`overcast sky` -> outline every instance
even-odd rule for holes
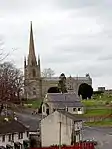
[[[112,88],[112,0],[0,0],[0,37],[1,43],[4,49],[4,54],[9,52],[12,54],[7,58],[16,64],[18,68],[23,68],[23,62],[24,56],[28,54],[29,35],[30,25],[30,21],[32,21],[33,25],[35,45],[36,54],[40,54],[41,58],[41,62],[42,68],[52,68],[58,76],[63,71],[68,77],[69,75],[76,76],[84,76],[88,72],[93,79],[93,87],[96,88],[99,86],[105,86],[108,88]],[[17,49],[12,53],[12,49]]]

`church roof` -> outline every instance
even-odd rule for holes
[[[50,81],[59,81],[59,77],[45,77],[47,78],[43,78],[43,80]],[[90,78],[84,77],[70,77],[73,78],[75,80],[81,81],[85,81],[90,80]],[[67,78],[69,78],[68,76]]]

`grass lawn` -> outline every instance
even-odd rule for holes
[[[101,100],[95,100],[91,99],[89,100],[82,100],[83,105],[87,107],[94,107],[105,106],[107,101],[104,101],[100,99]]]
[[[41,103],[41,100],[30,100],[26,101],[27,102],[23,105],[26,107],[35,109],[40,107]]]
[[[91,107],[95,106],[93,107],[104,106],[108,104],[106,103],[111,104],[112,102],[112,95],[104,94],[100,95],[96,95],[98,96],[94,95],[93,96],[94,99],[86,100],[82,100],[82,103],[87,107]]]
[[[92,126],[99,126],[103,127],[104,126],[108,127],[112,127],[112,119],[108,120],[107,120],[96,122],[85,122],[85,125]]]
[[[112,113],[112,110],[107,108],[103,109],[91,109],[87,110],[85,114],[83,115],[88,116],[96,116],[107,115]]]

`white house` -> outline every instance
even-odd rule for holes
[[[47,93],[44,99],[42,106],[42,114],[44,115],[48,115],[55,111],[55,110],[62,109],[67,109],[67,111],[73,114],[83,114],[84,112],[84,108],[82,103],[81,102],[80,98],[74,93]]]
[[[21,123],[15,120],[10,121],[10,120],[7,119],[7,120],[0,122],[0,148],[6,147],[10,148],[19,147],[17,148],[21,149],[23,148],[23,144],[29,141],[29,135],[28,128],[26,127]]]
[[[82,120],[75,118],[76,117],[72,114],[64,110],[58,110],[47,116],[43,119],[41,121],[41,142],[43,147],[45,147],[53,145],[58,145],[62,144],[69,145],[73,144],[73,142],[80,142],[78,141],[82,140]]]

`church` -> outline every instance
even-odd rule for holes
[[[25,98],[30,99],[41,99],[45,96],[49,89],[53,87],[57,87],[58,85],[59,77],[55,77],[47,78],[41,76],[41,64],[39,54],[36,58],[35,49],[33,36],[33,32],[32,23],[31,24],[30,29],[30,33],[29,50],[28,57],[24,59],[24,94]],[[76,93],[77,95],[79,87],[82,83],[87,83],[87,84],[92,86],[92,78],[88,75],[90,74],[86,74],[85,77],[73,77],[71,76],[66,78],[66,83],[67,91],[69,92]],[[38,60],[37,58],[38,56]]]

